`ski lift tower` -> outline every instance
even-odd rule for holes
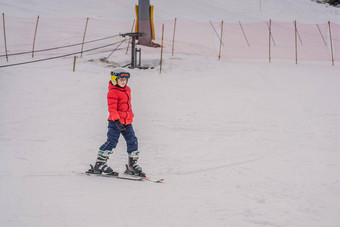
[[[135,33],[129,33],[121,34],[122,38],[127,36],[131,37],[132,44],[131,47],[131,63],[125,66],[130,66],[130,68],[149,68],[147,67],[141,67],[141,48],[137,49],[136,46],[137,44],[143,46],[157,48],[161,46],[151,40],[155,40],[155,31],[154,26],[153,15],[154,7],[150,4],[150,0],[138,0],[139,5],[135,5],[136,17]],[[137,51],[139,54],[139,60],[137,66]],[[138,43],[135,41],[138,40]]]
[[[143,33],[137,32],[133,33],[128,33],[120,34],[120,36],[124,37],[128,36],[131,37],[131,63],[127,65],[123,66],[125,67],[129,65],[130,65],[130,68],[133,69],[136,67],[137,59],[137,52],[139,52],[139,62],[138,66],[140,69],[141,65],[141,49],[137,49],[136,46],[136,39],[137,39],[144,34]]]

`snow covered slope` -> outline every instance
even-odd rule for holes
[[[107,116],[106,95],[110,69],[100,62],[89,62],[89,59],[104,57],[100,55],[87,55],[78,60],[76,72],[72,72],[72,60],[68,58],[0,69],[0,167],[0,226],[113,226],[117,227],[148,226],[302,226],[339,226],[340,204],[340,143],[340,70],[337,64],[333,67],[327,62],[302,62],[297,65],[289,61],[274,61],[270,64],[262,60],[235,61],[192,55],[165,55],[163,72],[159,75],[159,66],[152,70],[131,70],[132,77],[128,84],[132,88],[134,117],[134,126],[139,142],[141,157],[140,164],[149,175],[166,179],[165,184],[158,184],[89,177],[80,174],[94,163],[97,149],[106,139]],[[249,21],[261,20],[276,15],[274,19],[282,21],[296,19],[324,22],[330,20],[335,22],[339,20],[339,9],[330,8],[307,1],[262,1],[262,13],[258,12],[258,1],[185,1],[182,6],[192,6],[187,12],[173,3],[181,1],[153,1],[159,11],[156,18],[182,17],[193,21],[223,19]],[[127,16],[125,12],[137,2],[131,1],[102,1],[102,6],[96,1],[10,1],[0,0],[1,7],[6,14],[28,17],[39,15],[58,18],[69,17],[110,17],[113,13],[123,20],[131,20],[133,13]],[[123,138],[108,163],[117,170],[123,171],[127,159],[125,142]],[[144,63],[153,63],[159,57],[151,54],[144,59]],[[116,55],[115,62],[126,62],[126,56]],[[309,4],[302,13],[303,3]],[[109,6],[114,3],[117,7],[111,10]],[[250,11],[244,2],[252,6]]]
[[[340,9],[316,3],[310,0],[244,0],[240,1],[230,0],[188,0],[184,1],[178,0],[167,1],[163,0],[161,1],[150,1],[155,7],[154,15],[156,20],[172,19],[176,17],[182,20],[203,21],[205,22],[209,20],[232,22],[237,23],[241,21],[246,23],[249,22],[266,21],[270,19],[277,21],[291,21],[296,20],[302,23],[324,23],[330,20],[335,23],[340,23]],[[66,0],[52,1],[30,0],[11,0],[13,1],[0,0],[1,9],[5,14],[27,17],[35,17],[39,15],[42,17],[54,17],[58,18],[62,17],[73,18],[83,17],[98,18],[104,18],[118,20],[132,20],[135,16],[134,5],[138,4],[138,0],[130,0],[126,1],[116,0],[101,0],[99,4],[97,0],[76,0],[70,1]]]

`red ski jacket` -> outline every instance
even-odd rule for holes
[[[108,120],[116,121],[115,120],[119,119],[122,124],[128,125],[132,123],[134,115],[132,110],[131,101],[131,90],[127,85],[123,88],[122,88],[115,86],[109,80],[109,90],[107,96],[108,104],[109,116]]]

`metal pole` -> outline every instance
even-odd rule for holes
[[[116,45],[118,46],[108,55],[109,56],[105,58],[108,59],[111,57],[111,56],[120,46],[126,39],[125,39],[118,44],[120,45]]]
[[[130,45],[131,37],[128,41],[127,49],[126,50],[126,55],[128,53],[129,45]],[[135,24],[135,20],[134,18],[133,24],[131,30],[131,34],[133,32],[134,24]]]
[[[135,63],[134,64],[136,68],[137,66],[137,55],[138,49],[136,46],[135,51]]]
[[[138,67],[141,67],[141,48],[138,49],[139,54],[138,65]]]
[[[174,54],[174,46],[175,36],[176,24],[177,18],[175,18],[174,25],[173,35],[172,48],[172,57]]]
[[[333,67],[334,66],[334,62],[333,49],[332,38],[331,29],[331,25],[330,21],[328,21],[329,29],[330,40],[331,48],[332,63]]]
[[[131,46],[132,44],[131,59],[131,69],[134,69],[135,67],[135,43],[136,37],[134,36],[132,36],[132,42]]]
[[[89,18],[87,18],[86,22],[85,29],[84,33],[83,38],[81,49],[81,57],[82,59],[83,49],[84,43],[87,29],[88,23]]]
[[[142,33],[127,33],[119,35],[123,37],[128,36],[132,38],[131,47],[131,61],[130,68],[133,69],[135,68],[136,64],[136,38],[141,36],[144,34]],[[125,41],[124,39],[123,41]]]
[[[8,55],[7,46],[6,37],[5,22],[5,15],[3,12],[3,23],[4,37],[5,50],[6,58],[6,59],[8,63]]]
[[[33,43],[32,52],[32,59],[34,57],[34,53],[35,45],[36,37],[38,26],[39,18],[39,14],[37,18],[35,30]]]

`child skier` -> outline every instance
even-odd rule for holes
[[[108,122],[108,127],[107,140],[99,149],[94,167],[91,166],[90,171],[97,174],[103,174],[118,175],[118,173],[114,172],[112,168],[108,166],[107,161],[109,159],[109,155],[113,153],[112,151],[117,145],[120,134],[122,134],[127,143],[128,162],[125,173],[132,175],[135,175],[145,177],[145,174],[142,169],[138,164],[139,155],[138,146],[138,140],[135,134],[132,124],[134,116],[131,105],[131,89],[127,85],[130,75],[124,68],[115,68],[111,73],[111,79],[109,82],[109,90],[107,95],[109,115]]]

